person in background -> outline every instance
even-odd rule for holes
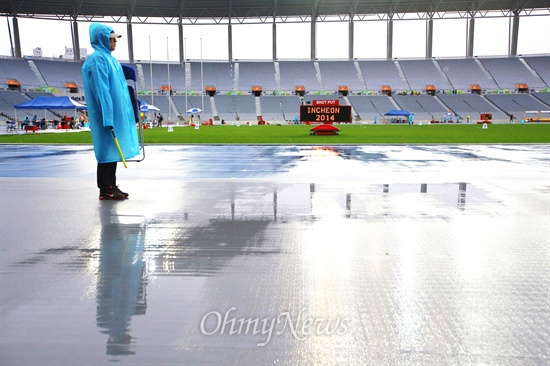
[[[26,115],[24,121],[21,125],[21,129],[24,129],[24,126],[28,126],[30,124],[30,120],[28,115]]]
[[[87,122],[87,118],[85,113],[81,113],[80,119],[81,127],[85,127],[85,123]]]
[[[123,160],[114,140],[113,133],[118,140],[124,158],[129,159],[139,154],[139,148],[135,126],[134,112],[128,91],[127,84],[121,65],[110,53],[116,49],[117,38],[122,36],[113,31],[112,27],[99,23],[94,23],[89,27],[90,42],[95,52],[88,56],[82,68],[84,87],[95,155],[98,163],[97,168],[97,185],[100,191],[99,200],[123,200],[129,197],[129,194],[119,189],[116,180],[117,162]]]
[[[162,127],[163,117],[162,113],[159,112],[157,116],[158,125],[156,126],[161,127]]]

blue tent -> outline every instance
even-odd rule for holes
[[[412,113],[406,110],[391,110],[383,115],[388,116],[408,116]]]
[[[50,97],[40,96],[33,99],[23,103],[13,106],[17,109],[75,109],[82,110],[86,109],[86,106],[77,102],[66,96],[60,97]]]

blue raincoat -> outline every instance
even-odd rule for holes
[[[140,154],[133,108],[131,103],[126,80],[120,63],[111,55],[110,42],[110,33],[114,30],[110,27],[99,23],[94,23],[89,27],[90,42],[95,52],[88,56],[82,68],[85,95],[95,154],[98,163],[105,163],[122,161],[109,127],[113,127],[114,132],[118,140],[125,159],[129,159]]]

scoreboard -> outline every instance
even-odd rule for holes
[[[351,123],[352,121],[351,106],[347,105],[340,106],[338,100],[314,100],[311,105],[300,105],[300,121],[305,122],[323,123],[344,122]]]

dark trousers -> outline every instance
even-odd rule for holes
[[[103,189],[107,189],[111,187],[116,187],[116,176],[117,162],[112,162],[110,163],[98,163],[97,168],[97,184],[98,188]]]

